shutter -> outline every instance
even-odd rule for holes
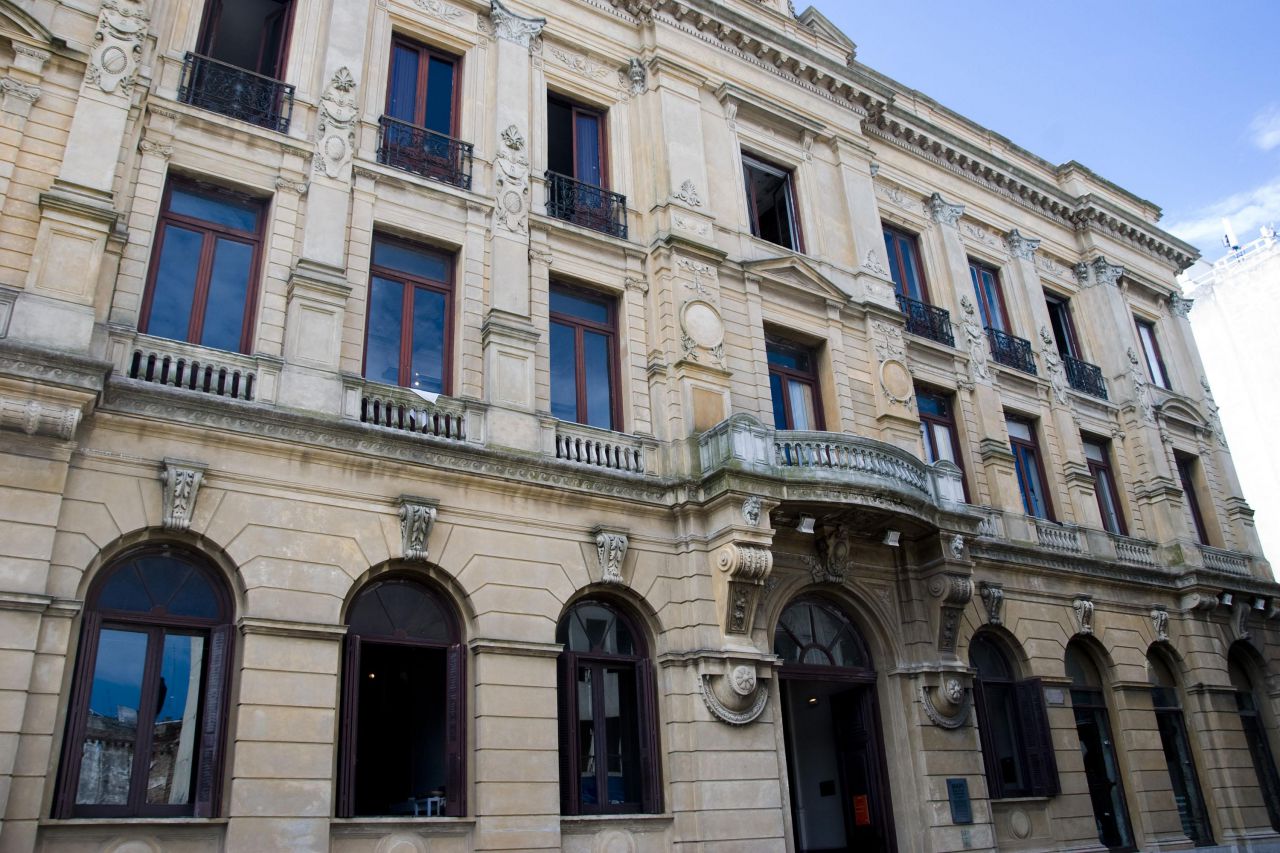
[[[452,817],[461,817],[466,815],[465,748],[465,651],[462,644],[453,644],[448,651],[447,671],[446,724],[447,795],[445,814]]]
[[[1040,679],[1030,679],[1016,683],[1015,687],[1020,725],[1032,796],[1054,796],[1060,792],[1055,752],[1045,706],[1043,686]]]
[[[336,813],[338,817],[354,817],[354,793],[357,756],[356,749],[359,699],[360,635],[348,634],[345,640],[345,650],[339,712],[339,774],[338,797]]]
[[[53,818],[63,819],[72,817],[81,761],[88,700],[91,692],[93,666],[96,655],[101,618],[97,612],[90,612],[85,615],[82,625],[78,655],[72,683],[72,694],[65,729],[56,797],[54,803]]]
[[[994,752],[990,721],[987,711],[985,692],[981,678],[974,678],[972,695],[977,721],[989,797],[996,800],[1004,796],[999,771],[999,764]]]
[[[576,688],[575,657],[572,653],[564,652],[557,659],[557,680],[561,813],[565,815],[578,814],[578,782],[574,758],[576,751],[574,718],[576,710]]]
[[[195,817],[216,817],[218,813],[222,778],[221,767],[224,745],[225,719],[228,713],[227,700],[227,688],[233,644],[234,630],[231,625],[221,625],[210,630],[205,682],[204,711],[201,725],[194,808]]]
[[[646,813],[654,814],[662,812],[661,781],[658,741],[658,720],[655,683],[648,659],[638,662],[635,668],[640,705],[637,723],[640,728],[638,735],[642,781],[642,810]]]

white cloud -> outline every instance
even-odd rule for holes
[[[1219,200],[1193,212],[1188,218],[1169,224],[1166,230],[1202,249],[1208,259],[1214,259],[1223,253],[1220,239],[1223,233],[1222,218],[1227,218],[1241,243],[1250,242],[1257,237],[1258,227],[1280,221],[1280,176],[1276,176],[1266,183]],[[1276,133],[1280,135],[1280,115],[1278,115]]]
[[[1273,103],[1261,110],[1253,119],[1250,124],[1251,139],[1254,145],[1263,151],[1268,151],[1280,146],[1280,104]]]

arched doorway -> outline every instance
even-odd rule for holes
[[[796,851],[854,851],[870,853],[894,850],[894,832],[875,684],[876,676],[865,641],[846,614],[837,605],[819,598],[803,598],[789,604],[782,614],[774,636],[774,651],[781,659],[780,682],[794,839]]]

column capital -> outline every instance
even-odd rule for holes
[[[1034,255],[1042,240],[1027,237],[1021,234],[1018,229],[1013,228],[1004,240],[1011,254],[1016,258],[1030,261],[1034,259]]]
[[[945,201],[938,192],[934,192],[926,204],[930,217],[937,223],[955,227],[966,208],[961,204],[952,204]]]
[[[497,38],[508,40],[526,48],[530,47],[533,40],[539,36],[546,23],[546,18],[535,18],[522,16],[509,10],[498,0],[491,0],[490,16]]]

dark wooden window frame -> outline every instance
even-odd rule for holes
[[[1095,484],[1095,495],[1104,529],[1120,535],[1128,535],[1124,507],[1120,500],[1117,477],[1112,461],[1112,447],[1110,441],[1083,433],[1082,442],[1096,445],[1101,449],[1104,460],[1100,462],[1086,457],[1087,465]],[[1111,530],[1107,527],[1106,508],[1099,490],[1099,471],[1106,471],[1108,493],[1116,512],[1118,530]]]
[[[415,252],[434,255],[444,261],[449,274],[446,281],[436,281],[395,268],[370,264],[369,290],[371,294],[374,276],[398,281],[402,285],[401,332],[398,385],[408,387],[412,365],[413,329],[413,300],[419,287],[444,295],[445,301],[442,377],[443,395],[447,396],[452,393],[454,340],[454,286],[456,259],[448,253],[433,247],[382,234],[375,234],[374,242],[396,243]],[[361,368],[361,376],[366,372],[371,316],[366,298],[365,332]]]
[[[1031,796],[1054,796],[1061,792],[1054,746],[1048,722],[1042,681],[1038,678],[1018,679],[1012,655],[1007,651],[1003,642],[994,638],[990,632],[978,632],[973,639],[984,643],[1000,656],[1010,673],[1009,677],[975,676],[973,684],[975,710],[980,734],[991,731],[989,685],[1003,685],[1009,688],[1008,698],[1013,707],[1009,710],[1017,728],[1013,733],[1016,758],[1025,781],[1023,788],[1006,788],[999,774],[993,741],[984,735],[981,739],[984,763],[990,796],[995,799]]]
[[[597,652],[572,652],[565,648],[557,658],[557,687],[559,730],[561,807],[562,815],[627,814],[656,814],[662,812],[662,791],[656,684],[653,666],[645,636],[638,621],[632,618],[627,608],[605,597],[590,597],[576,600],[565,611],[559,624],[563,624],[576,607],[590,604],[608,609],[627,627],[637,654],[626,655]],[[580,748],[575,721],[578,706],[577,671],[580,666],[591,667],[593,690],[605,680],[599,676],[605,668],[631,668],[636,680],[638,742],[642,800],[638,803],[610,804],[604,796],[594,809],[583,809],[578,774]],[[598,733],[604,730],[603,706],[597,693],[592,693],[593,726]],[[598,780],[597,791],[607,791],[607,785],[601,786]],[[606,774],[608,762],[598,762]]]
[[[942,417],[920,411],[919,416],[923,423],[940,425],[947,429],[950,437],[955,463],[960,469],[966,502],[970,501],[966,468],[961,448],[957,423],[954,415],[955,407],[955,397],[954,393],[927,386],[916,386],[916,396],[927,395],[943,398],[947,405],[951,417]],[[934,456],[938,458],[934,444],[934,436],[931,430],[925,430],[927,437]]]
[[[1167,390],[1172,390],[1171,378],[1160,348],[1155,322],[1134,316],[1135,328],[1149,377],[1154,384]],[[1151,361],[1153,357],[1160,370],[1161,377],[1153,375],[1151,369]],[[1142,333],[1143,328],[1150,334],[1145,338]],[[1152,349],[1148,350],[1147,342],[1149,338]]]
[[[607,336],[610,359],[610,373],[613,389],[610,401],[611,422],[610,430],[622,431],[621,353],[619,344],[617,298],[603,292],[556,279],[551,281],[550,290],[559,290],[604,305],[608,311],[608,320],[604,323],[595,322],[578,316],[549,311],[549,321],[559,323],[573,328],[575,335],[575,377],[577,416],[574,422],[586,425],[587,411],[587,401],[585,375],[585,348],[583,336],[584,329]]]
[[[448,598],[420,576],[399,572],[376,576],[375,581],[406,581],[417,585],[435,599],[446,618],[450,633],[450,641],[439,642],[407,637],[349,632],[344,641],[339,736],[338,787],[336,802],[337,817],[349,818],[355,816],[355,791],[361,654],[365,645],[392,645],[446,651],[445,714],[447,795],[444,816],[463,817],[467,814],[466,745],[466,652],[462,639],[461,626],[454,608]]]
[[[1045,290],[1045,299],[1051,320],[1056,312],[1066,336],[1066,341],[1056,341],[1060,353],[1083,361],[1083,355],[1078,334],[1070,308],[1070,298]]]
[[[1166,735],[1179,738],[1189,759],[1185,766],[1186,774],[1183,780],[1187,791],[1195,796],[1186,798],[1188,808],[1195,813],[1191,819],[1201,833],[1200,837],[1188,835],[1197,847],[1214,845],[1212,820],[1209,813],[1210,805],[1204,795],[1204,789],[1200,782],[1191,736],[1181,701],[1181,687],[1174,662],[1154,645],[1148,652],[1148,658],[1157,662],[1165,668],[1174,682],[1168,686],[1152,684],[1152,703],[1162,744],[1162,752],[1167,764],[1171,760]]]
[[[1111,714],[1106,700],[1105,685],[1100,682],[1096,684],[1080,685],[1072,684],[1070,688],[1071,703],[1075,720],[1073,724],[1078,734],[1082,716],[1094,715],[1094,723],[1100,728],[1100,736],[1105,735],[1104,749],[1108,745],[1117,764],[1117,780],[1115,785],[1119,795],[1119,806],[1122,811],[1117,817],[1117,828],[1123,827],[1130,837],[1130,844],[1107,848],[1118,853],[1136,850],[1133,826],[1127,804],[1123,772],[1119,770],[1120,752],[1117,748],[1111,721]],[[1079,655],[1101,674],[1097,656],[1090,651],[1084,641],[1077,639],[1068,644],[1067,652]]]
[[[759,218],[756,198],[748,170],[754,168],[784,179],[787,187],[788,213],[791,223],[795,246],[782,246],[800,254],[806,253],[804,234],[799,214],[800,202],[794,168],[788,168],[743,150],[741,155],[750,229],[753,237],[764,240],[760,235]]]
[[[769,363],[768,367],[769,375],[780,375],[784,381],[784,392],[783,396],[785,417],[789,429],[793,429],[795,421],[791,408],[790,396],[785,392],[785,379],[795,379],[808,384],[813,392],[815,416],[815,431],[822,431],[826,429],[820,382],[818,350],[814,347],[795,340],[771,334],[766,334],[766,353],[769,347],[774,347],[806,352],[814,368],[810,372],[801,371]]]
[[[1032,453],[1040,479],[1045,507],[1045,520],[1056,521],[1050,483],[1047,477],[1038,437],[1038,425],[1036,420],[1023,416],[1006,413],[1006,420],[1027,425],[1031,440],[1026,440],[1009,436],[1011,446],[1015,456],[1015,472],[1024,501],[1025,510],[1026,497],[1029,493],[1029,484],[1017,462],[1019,458],[1017,451],[1020,449]]]
[[[1197,489],[1195,466],[1200,463],[1198,456],[1175,451],[1174,456],[1180,483],[1186,499],[1187,507],[1193,522],[1193,527],[1200,543],[1204,545],[1210,545],[1207,523],[1202,510]]]
[[[582,183],[588,183],[577,175],[578,165],[577,155],[578,151],[576,124],[579,115],[587,115],[596,118],[598,134],[598,149],[600,153],[600,161],[599,165],[601,182],[598,187],[607,191],[610,187],[610,161],[608,141],[608,109],[583,104],[569,97],[549,91],[547,97],[548,103],[555,102],[570,110],[570,135],[572,147],[571,156],[574,171],[566,176]]]
[[[395,50],[397,46],[416,51],[419,55],[419,66],[416,86],[413,124],[419,127],[425,127],[426,97],[428,86],[430,58],[453,65],[453,76],[451,98],[450,128],[447,135],[456,138],[460,117],[460,76],[462,61],[459,57],[397,32],[393,34],[387,73],[387,90],[383,112],[390,115],[391,85],[395,64]]]
[[[222,13],[223,0],[207,0],[204,5],[198,40],[199,52],[206,56],[212,56],[211,52],[214,46],[212,41]],[[298,4],[297,0],[288,0],[284,14],[286,18],[285,25],[281,33],[280,54],[273,73],[260,72],[267,76],[282,81],[288,60],[293,26]],[[258,64],[261,64],[263,46],[260,40]],[[244,69],[252,72],[256,69]]]
[[[995,329],[1011,335],[1010,317],[1005,298],[1004,291],[999,268],[969,257],[968,262],[971,273],[971,285],[975,274],[980,282],[984,272],[992,277],[997,298],[996,302],[993,306],[987,299],[985,289],[974,285],[975,297],[978,301],[978,310],[985,327]],[[993,308],[998,311],[999,324],[993,323]]]
[[[1248,689],[1241,689],[1233,674],[1232,680],[1236,696],[1236,705],[1247,747],[1272,829],[1280,833],[1280,767],[1276,762],[1269,735],[1265,708],[1268,696],[1257,689],[1261,667],[1243,655],[1238,647],[1247,645],[1247,641],[1238,641],[1229,652],[1229,667],[1236,669]]]
[[[909,265],[914,271],[919,284],[920,294],[919,301],[932,305],[924,272],[918,236],[895,226],[885,224],[882,229],[884,234],[892,237],[893,252],[889,256],[891,271],[895,268],[903,271],[903,287],[905,287],[905,271]],[[901,247],[904,242],[910,247],[910,259],[904,255]],[[900,295],[912,298],[910,294],[900,291]]]
[[[186,342],[200,345],[209,294],[214,251],[219,237],[251,245],[253,250],[243,316],[239,352],[250,353],[255,324],[260,284],[264,237],[268,212],[266,200],[228,190],[222,187],[196,180],[174,177],[166,183],[139,316],[139,331],[147,333],[165,236],[169,225],[204,233],[187,333]],[[222,196],[242,204],[248,202],[258,207],[257,229],[252,232],[229,228],[204,220],[176,213],[170,210],[171,195],[175,187],[206,195]]]
[[[215,817],[219,814],[225,747],[225,732],[234,640],[233,603],[223,574],[200,554],[165,544],[150,544],[129,550],[113,559],[95,578],[86,599],[77,659],[74,671],[53,812],[53,818],[122,818]],[[121,805],[88,805],[76,803],[82,745],[86,734],[88,710],[102,629],[134,630],[148,635],[147,655],[139,693],[140,697],[156,697],[165,634],[206,637],[197,731],[196,765],[193,771],[193,795],[189,804],[146,804],[147,765],[155,715],[139,711],[128,804]],[[216,595],[219,615],[210,619],[104,609],[99,606],[100,594],[110,578],[137,558],[161,556],[180,561],[203,575]]]

